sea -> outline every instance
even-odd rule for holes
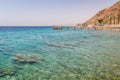
[[[99,30],[77,29],[72,28],[66,29],[68,28],[63,28],[63,30],[53,30],[51,26],[11,26],[7,27],[3,26],[4,27],[0,27],[0,80],[120,80],[120,31]]]

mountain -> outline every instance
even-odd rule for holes
[[[120,1],[119,1],[113,5],[102,10],[97,13],[97,14],[87,21],[86,22],[86,23],[88,26],[91,25],[93,26],[103,24],[108,24],[106,25],[110,24],[109,25],[113,24],[117,24],[115,25],[120,24]]]

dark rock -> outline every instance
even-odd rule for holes
[[[38,63],[43,60],[41,59],[36,55],[29,54],[25,55],[27,54],[16,54],[16,55],[12,57],[12,61],[13,59],[15,62],[24,63],[22,64],[30,63],[28,64]]]
[[[3,77],[9,75],[11,76],[15,74],[15,71],[14,71],[10,69],[6,69],[4,70],[0,70],[0,77]]]
[[[68,48],[72,48],[73,47],[69,44],[56,43],[45,42],[47,43],[44,44],[48,44],[46,45],[56,47]]]

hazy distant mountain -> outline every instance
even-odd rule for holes
[[[106,24],[120,24],[120,1],[119,1],[110,7],[104,9],[100,11],[94,16],[86,22],[88,25],[93,25]]]

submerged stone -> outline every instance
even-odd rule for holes
[[[13,76],[11,75],[15,74],[15,71],[8,69],[4,69],[6,70],[0,70],[0,77],[3,77],[8,75]]]
[[[27,63],[31,64],[40,62],[42,59],[40,59],[37,55],[27,54],[16,54],[16,55],[12,57],[12,61],[13,60],[20,63]]]
[[[72,48],[72,45],[70,44],[64,43],[66,44],[58,43],[54,43],[46,42],[45,44],[49,45],[47,46],[59,47],[68,48]]]

